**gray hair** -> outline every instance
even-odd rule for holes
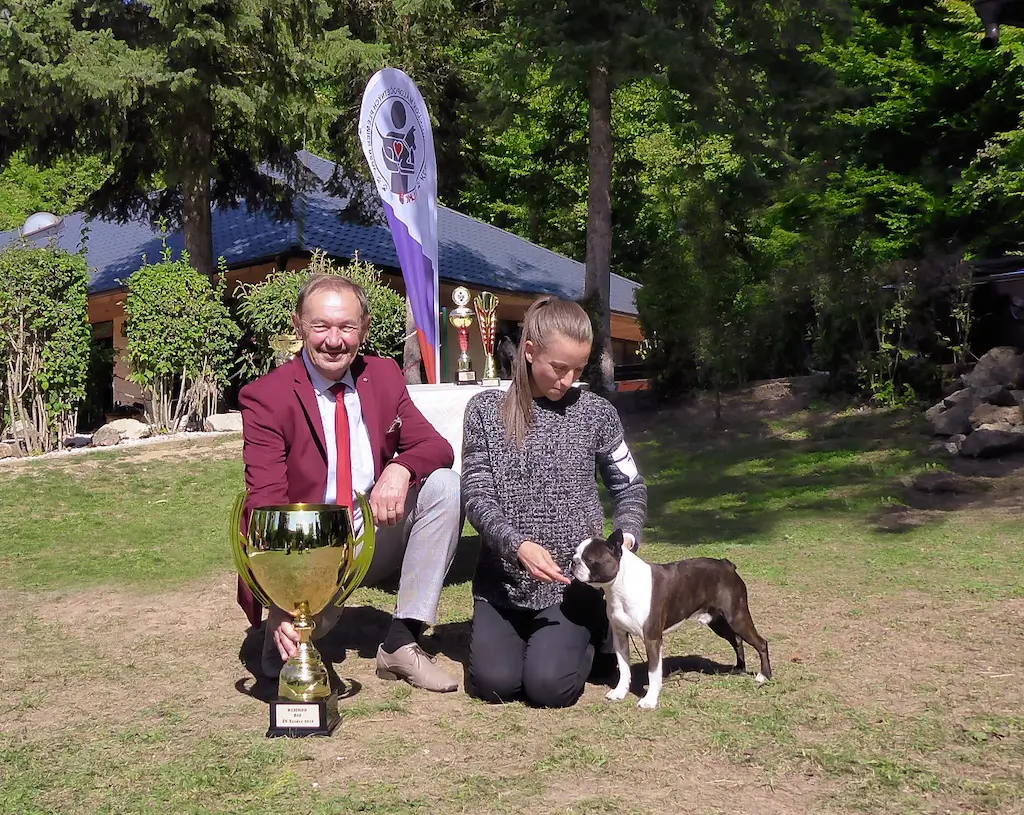
[[[304,304],[307,298],[322,291],[332,291],[338,293],[349,292],[355,295],[360,305],[362,318],[364,321],[371,315],[367,296],[363,286],[343,275],[326,273],[317,273],[310,276],[300,289],[296,300],[295,313],[301,318]]]

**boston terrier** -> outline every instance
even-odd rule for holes
[[[628,656],[628,634],[642,636],[646,648],[649,676],[648,693],[637,703],[640,709],[656,709],[662,685],[662,635],[674,630],[688,619],[706,625],[734,648],[737,660],[736,671],[745,672],[743,641],[749,643],[759,653],[761,669],[755,680],[760,686],[772,677],[767,642],[757,633],[748,608],[747,590],[733,563],[726,559],[694,558],[666,564],[648,564],[623,545],[622,530],[616,530],[608,539],[590,538],[579,544],[574,555],[572,573],[577,580],[604,589],[619,670],[618,684],[605,697],[618,702],[626,697],[631,678]]]

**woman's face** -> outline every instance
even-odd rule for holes
[[[527,361],[531,363],[530,380],[531,390],[534,397],[542,396],[554,401],[562,399],[575,382],[580,378],[589,358],[591,347],[589,343],[575,341],[556,335],[550,342],[541,347],[529,340],[525,341],[524,351]]]

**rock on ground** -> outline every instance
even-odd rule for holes
[[[232,412],[223,414],[214,414],[207,417],[204,423],[203,429],[208,432],[242,431],[242,421],[240,412]]]

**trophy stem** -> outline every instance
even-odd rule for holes
[[[308,702],[326,699],[331,695],[328,673],[320,655],[310,640],[315,624],[309,611],[308,602],[302,601],[293,624],[300,638],[297,652],[284,665],[279,678],[279,695],[282,699],[299,702]]]
[[[492,353],[488,353],[485,358],[484,379],[494,379],[498,378],[498,371],[495,359]]]

